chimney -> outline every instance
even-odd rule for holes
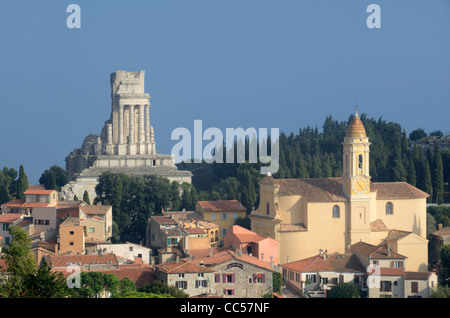
[[[180,260],[180,259],[179,255],[176,255],[176,263],[178,264]]]
[[[443,225],[441,224],[443,223],[439,223],[438,226],[438,230],[442,230]]]
[[[327,254],[327,250],[326,249],[323,255],[323,259],[326,260],[328,256]]]
[[[213,251],[211,247],[209,250],[209,257],[212,257],[213,253]]]
[[[323,250],[321,249],[319,249],[319,257],[322,256]]]
[[[391,255],[390,251],[390,247],[391,246],[387,245],[387,256],[390,257]]]

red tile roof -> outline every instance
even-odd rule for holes
[[[173,262],[156,265],[156,267],[159,271],[170,274],[183,273],[196,273],[213,272],[213,270],[195,263],[191,261],[181,260],[178,262]]]
[[[12,200],[3,204],[2,205],[2,206],[15,207],[21,207],[25,202],[25,200],[15,199],[13,200]]]
[[[279,192],[284,194],[293,195],[300,195],[304,197],[310,202],[342,202],[349,201],[343,189],[342,177],[330,178],[307,178],[285,179],[276,179],[271,176],[266,177],[275,185],[279,185]],[[377,199],[402,198],[408,198],[412,199],[419,198],[425,198],[430,196],[424,192],[405,182],[390,182],[378,183],[371,182],[371,192],[377,192]]]
[[[96,255],[67,255],[49,256],[50,262],[51,267],[65,267],[69,266],[68,262],[75,266],[78,261],[80,264],[80,266],[91,264],[101,264],[118,265],[118,261],[115,254],[106,254],[100,255],[94,254]]]
[[[29,189],[25,191],[24,194],[30,194],[30,195],[34,194],[41,195],[46,195],[50,194],[54,192],[56,192],[56,190],[34,189]]]
[[[251,264],[255,266],[263,268],[269,270],[273,270],[269,262],[262,261],[255,257],[244,254],[239,254],[229,249],[224,250],[224,251],[202,258],[195,259],[190,262],[197,264],[202,264],[207,267],[221,264],[231,260],[237,260]]]
[[[222,212],[233,211],[246,211],[246,209],[239,201],[235,200],[219,200],[215,201],[198,201],[198,203],[204,212],[217,212],[224,211]]]
[[[23,214],[19,213],[7,213],[0,215],[0,223],[13,223],[19,219],[23,218]]]
[[[163,216],[152,216],[151,219],[156,221],[158,223],[162,225],[176,225],[179,223],[173,219],[169,217]]]
[[[354,244],[350,246],[349,252],[363,255],[368,256],[372,259],[406,259],[406,257],[391,250],[389,251],[390,255],[388,255],[388,250],[387,246],[377,246],[366,243],[361,241]]]
[[[230,232],[236,236],[236,237],[241,243],[258,242],[267,238],[249,230],[237,225],[233,225],[230,231]]]
[[[89,215],[90,214],[105,214],[112,210],[112,206],[110,205],[84,205],[86,206],[82,206],[81,208],[85,214]]]
[[[350,253],[344,254],[336,253],[330,254],[325,258],[323,255],[317,255],[313,257],[308,258],[290,263],[285,264],[281,265],[285,268],[294,270],[300,272],[338,272],[365,273],[366,270],[359,261],[356,255]]]

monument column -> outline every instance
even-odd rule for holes
[[[117,154],[120,155],[126,155],[126,146],[124,143],[124,106],[123,104],[119,104],[119,111],[118,130],[118,137]]]
[[[145,137],[146,153],[149,154],[151,153],[150,142],[150,132],[149,113],[149,104],[145,104],[144,107],[144,119],[145,121],[144,125]]]
[[[134,105],[130,105],[129,112],[129,142],[130,144],[134,144],[135,142],[135,138],[134,125],[135,121],[134,116]]]
[[[144,121],[144,104],[139,104],[138,107],[139,111],[138,124],[139,128],[138,129],[138,153],[141,154],[145,154],[145,146],[144,142],[145,140]]]

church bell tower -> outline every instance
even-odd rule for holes
[[[370,223],[371,219],[370,214],[371,200],[369,166],[369,148],[370,144],[363,124],[356,111],[355,115],[349,127],[343,143],[343,188],[349,200],[348,211],[348,225],[346,241],[347,246],[360,241],[370,242]]]
[[[343,182],[344,190],[348,197],[353,198],[367,196],[370,192],[369,158],[370,146],[366,132],[362,122],[358,115],[357,110],[354,117],[349,127],[343,143]]]

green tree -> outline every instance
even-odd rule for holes
[[[272,277],[273,291],[274,292],[280,294],[282,290],[281,289],[283,285],[283,278],[281,274],[281,273],[273,271]]]
[[[154,280],[153,282],[142,287],[137,290],[140,292],[148,293],[150,294],[169,295],[175,298],[185,298],[189,297],[189,295],[181,290],[177,288],[174,286],[170,286],[165,283],[162,281],[158,280]]]
[[[234,220],[234,225],[238,225],[246,229],[251,230],[251,222],[250,218],[246,217],[239,217]]]
[[[39,180],[39,183],[44,185],[46,189],[54,189],[58,191],[60,191],[62,186],[64,186],[67,182],[67,177],[65,169],[62,168],[58,165],[53,165],[53,166],[43,172]]]
[[[427,135],[425,131],[421,128],[419,128],[417,129],[412,131],[409,135],[409,139],[412,141],[420,140],[422,138],[426,137]]]
[[[71,292],[67,286],[66,280],[61,272],[53,272],[46,262],[38,269],[36,273],[29,274],[25,276],[24,281],[24,287],[26,291],[24,297],[31,298],[66,298],[71,296]]]
[[[19,176],[17,182],[17,189],[16,198],[24,200],[25,198],[24,192],[28,189],[29,185],[28,179],[23,166],[24,165],[20,165],[19,170]]]
[[[7,267],[6,271],[9,273],[10,277],[4,284],[0,285],[0,297],[4,297],[17,298],[22,297],[27,293],[27,288],[24,284],[25,278],[30,275],[34,275],[36,268],[33,256],[31,252],[31,241],[29,238],[27,233],[21,228],[17,226],[10,226],[8,231],[12,238],[9,246],[4,246],[4,255],[1,257],[5,259]]]
[[[435,289],[437,290],[433,290],[430,296],[432,298],[450,298],[450,287],[445,285],[446,286],[439,286]]]
[[[448,244],[442,246],[440,255],[442,270],[444,277],[450,277],[450,245]]]
[[[433,203],[441,204],[443,200],[444,186],[443,164],[440,149],[439,143],[435,143],[432,168],[433,178],[432,176],[433,184]]]
[[[89,205],[90,205],[90,200],[89,195],[86,189],[83,194],[83,201]]]
[[[339,283],[332,287],[332,289],[327,292],[327,298],[360,298],[360,294],[358,289],[355,284],[345,283]]]

